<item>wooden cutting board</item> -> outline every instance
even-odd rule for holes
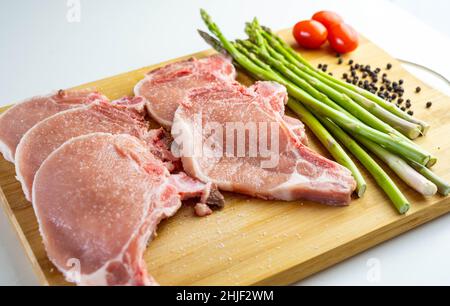
[[[266,201],[235,194],[226,194],[226,207],[205,218],[194,217],[192,207],[183,207],[176,215],[160,224],[158,234],[145,253],[149,271],[162,285],[270,285],[287,284],[297,281],[446,213],[450,211],[450,197],[435,196],[426,199],[409,188],[388,171],[411,202],[412,207],[407,215],[400,216],[391,205],[388,199],[367,172],[363,172],[368,182],[367,192],[362,199],[355,199],[347,208],[335,208],[306,201],[290,202]],[[416,141],[439,159],[434,171],[450,182],[450,102],[448,97],[424,84],[405,71],[398,62],[368,40],[363,39],[356,53],[344,56],[345,64],[337,65],[335,54],[327,48],[317,51],[301,50],[302,54],[314,64],[325,63],[337,77],[348,70],[348,60],[353,59],[357,62],[384,69],[387,63],[393,63],[393,68],[388,73],[391,80],[404,79],[406,86],[406,98],[411,98],[416,116],[430,123],[432,127],[428,135]],[[10,219],[26,252],[43,284],[58,285],[67,284],[46,256],[32,207],[25,199],[19,183],[15,179],[14,165],[0,159],[0,202]],[[168,63],[166,62],[79,86],[77,88],[95,88],[113,99],[132,94],[132,89],[147,71]],[[326,156],[330,156],[308,130],[311,148]],[[214,52],[210,50],[168,61],[177,61],[191,56],[200,57],[209,55]],[[252,80],[240,71],[238,80],[249,85]],[[289,42],[293,43],[289,30],[280,32]],[[432,109],[424,108],[427,101],[433,101]],[[416,86],[423,87],[420,94],[413,93]]]

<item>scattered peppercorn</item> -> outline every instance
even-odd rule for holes
[[[404,82],[404,80],[402,79],[401,80],[400,78],[399,83],[401,86]]]
[[[338,65],[341,65],[343,63],[343,59],[341,58],[339,58],[338,61]]]
[[[416,88],[415,92],[418,93],[422,92],[421,91],[421,87],[416,87]]]
[[[414,114],[414,112],[410,110],[406,113],[408,113],[408,115],[413,116]]]
[[[386,67],[388,71],[389,70],[392,68],[392,64],[390,63],[388,63]]]
[[[426,104],[426,108],[430,108],[432,106],[432,102],[430,101],[429,100]]]
[[[349,65],[352,65],[354,62],[351,58],[349,61]]]

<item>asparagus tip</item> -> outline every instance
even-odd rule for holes
[[[220,41],[215,38],[208,33],[199,29],[197,30],[199,34],[208,45],[209,45],[218,52],[224,55],[230,56],[229,55],[228,51],[224,48]]]
[[[437,160],[437,158],[433,156],[431,156],[427,164],[426,165],[427,168],[430,168],[436,164]]]

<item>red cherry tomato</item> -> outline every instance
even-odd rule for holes
[[[358,47],[358,33],[349,25],[344,23],[340,23],[332,27],[329,31],[328,39],[330,44],[333,49],[339,53],[346,53],[350,52],[354,50]]]
[[[323,24],[329,31],[331,27],[332,27],[343,22],[343,19],[337,14],[331,11],[322,11],[315,13],[312,18],[312,19],[317,21]]]
[[[306,20],[297,23],[294,27],[293,34],[298,44],[302,46],[307,48],[314,49],[318,48],[325,43],[328,34],[325,26],[318,22],[313,20]]]

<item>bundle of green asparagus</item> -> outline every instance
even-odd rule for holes
[[[392,104],[367,91],[337,79],[330,75],[314,68],[310,63],[267,27],[260,26],[256,18],[251,23],[247,23],[245,30],[249,37],[247,40],[229,41],[205,11],[201,9],[201,16],[210,31],[216,38],[200,30],[200,35],[215,49],[232,57],[235,63],[257,79],[278,82],[286,87],[290,96],[288,105],[312,131],[335,159],[352,172],[357,184],[357,194],[361,197],[366,189],[366,183],[358,168],[340,144],[353,154],[368,171],[391,200],[398,212],[404,215],[411,205],[390,177],[367,152],[371,152],[388,166],[409,186],[425,196],[430,196],[438,192],[445,196],[450,193],[450,185],[437,176],[429,168],[437,162],[436,158],[415,144],[412,140],[426,133],[429,128],[428,124],[405,113]]]

